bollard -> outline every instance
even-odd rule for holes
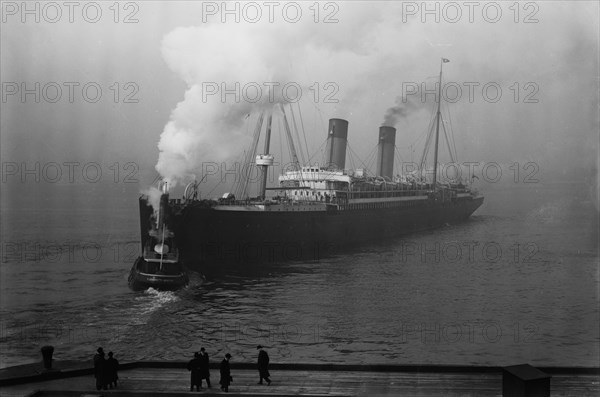
[[[550,382],[551,376],[527,364],[508,366],[503,368],[503,397],[550,397]]]
[[[51,346],[47,345],[42,347],[41,350],[42,355],[45,369],[50,370],[52,367],[52,359],[54,348],[55,347]]]

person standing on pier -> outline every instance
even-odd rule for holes
[[[257,348],[259,352],[257,364],[260,379],[258,384],[263,384],[263,378],[267,382],[267,386],[271,384],[271,380],[269,379],[270,375],[268,369],[269,361],[269,357],[266,351],[263,350],[263,346],[259,345],[258,344]]]
[[[228,392],[228,387],[233,380],[230,371],[229,358],[230,360],[231,356],[228,352],[222,361],[220,365],[220,377],[221,390]]]
[[[113,357],[113,352],[109,352],[107,361],[106,359],[107,375],[107,381],[110,388],[117,388],[118,374],[118,368],[119,364],[117,360]]]
[[[188,362],[187,367],[188,371],[191,371],[190,376],[190,391],[194,391],[194,385],[198,392],[201,387],[201,361],[200,356],[198,352],[196,352],[193,359]]]
[[[107,389],[106,370],[107,370],[106,365],[106,361],[104,356],[105,354],[102,347],[97,348],[97,354],[95,354],[93,359],[94,369],[94,375],[96,379],[96,389],[99,390],[103,389],[105,390]]]
[[[201,364],[200,373],[200,386],[202,383],[202,379],[206,379],[207,387],[209,388],[211,387],[210,380],[210,373],[209,356],[206,352],[204,347],[201,347],[200,352],[200,360]]]

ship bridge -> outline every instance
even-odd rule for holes
[[[306,166],[298,170],[288,171],[279,176],[280,187],[286,192],[286,196],[292,200],[309,201],[322,201],[327,202],[334,201],[340,192],[348,192],[352,180],[352,176],[341,170],[333,170],[323,169],[318,166]]]

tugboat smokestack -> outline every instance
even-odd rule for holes
[[[169,199],[168,189],[166,181],[162,186],[162,196],[161,194],[157,222],[157,230],[160,230],[165,227],[165,223],[167,218]]]
[[[393,176],[393,172],[395,148],[396,129],[388,126],[381,126],[379,130],[379,137],[376,176],[386,177],[391,179]]]

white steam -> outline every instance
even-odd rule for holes
[[[147,202],[151,205],[154,211],[155,218],[160,207],[160,201],[162,193],[157,187],[153,186],[152,186],[147,189],[141,191],[141,195],[142,194],[148,197]]]
[[[337,70],[336,60],[360,69],[367,59],[364,38],[369,36],[368,26],[377,20],[379,12],[360,7],[364,11],[348,10],[344,15],[345,23],[325,26],[316,31],[314,22],[308,17],[296,24],[215,23],[194,27],[179,27],[163,37],[162,54],[169,67],[183,79],[188,86],[184,100],[177,105],[162,133],[158,145],[160,152],[156,169],[171,187],[194,179],[204,161],[224,161],[239,153],[251,140],[243,126],[248,114],[255,114],[262,109],[270,109],[275,103],[286,103],[287,99],[295,99],[296,91],[291,87],[285,96],[281,87],[289,82],[301,87],[304,98],[312,94],[309,88],[315,83],[338,82],[346,70]],[[242,96],[237,103],[234,94],[228,94],[223,102],[221,95],[222,83],[229,90],[234,89],[236,83],[240,83],[240,93],[246,84],[257,85],[263,89],[259,100],[253,104]],[[215,95],[203,95],[203,88],[214,83],[220,91]],[[256,89],[248,88],[247,97],[255,98]],[[269,97],[268,83],[277,83]],[[341,92],[335,98],[341,100],[345,93]]]
[[[334,117],[346,118],[350,121],[349,141],[364,156],[377,142],[377,129],[383,119],[388,126],[405,120],[398,132],[397,146],[414,142],[429,121],[421,96],[414,96],[411,103],[395,103],[396,98],[403,95],[403,83],[415,83],[421,91],[435,87],[441,57],[451,59],[444,67],[444,81],[455,82],[464,89],[459,103],[453,103],[454,120],[461,128],[458,151],[480,159],[495,160],[507,153],[516,158],[557,159],[559,153],[577,156],[581,147],[598,146],[592,123],[579,122],[581,132],[575,136],[564,132],[572,129],[573,120],[596,120],[597,106],[589,98],[597,98],[597,84],[588,84],[597,69],[597,61],[588,62],[589,54],[598,49],[591,16],[587,24],[573,23],[581,14],[567,3],[548,3],[540,12],[539,24],[515,23],[507,7],[500,23],[489,23],[478,14],[473,24],[465,14],[459,23],[423,21],[419,14],[403,21],[402,2],[339,2],[338,24],[315,23],[308,9],[300,22],[291,24],[277,19],[274,23],[222,22],[218,17],[197,26],[175,28],[162,39],[162,54],[169,68],[188,84],[184,99],[176,106],[160,137],[157,170],[171,187],[200,175],[202,163],[228,161],[241,154],[252,139],[246,124],[257,119],[246,117],[285,99],[276,88],[273,104],[269,102],[265,82],[296,83],[303,88],[301,104],[320,109],[308,133],[317,150],[325,132],[319,121]],[[203,83],[225,84],[229,90],[253,82],[263,87],[262,100],[254,103],[228,95],[224,104],[218,94],[203,98]],[[481,87],[490,82],[503,88],[502,100],[495,103],[484,100]],[[339,89],[335,97],[338,103],[324,104],[323,84],[333,81]],[[537,104],[524,103],[524,97],[532,92],[524,86],[529,82],[535,83]],[[471,102],[465,82],[476,82],[475,100]],[[310,87],[320,83],[320,100],[315,104]],[[520,96],[517,101],[513,98],[517,82]],[[586,151],[587,163],[597,163]],[[432,94],[425,105],[431,105]],[[589,6],[591,15],[596,6]]]

